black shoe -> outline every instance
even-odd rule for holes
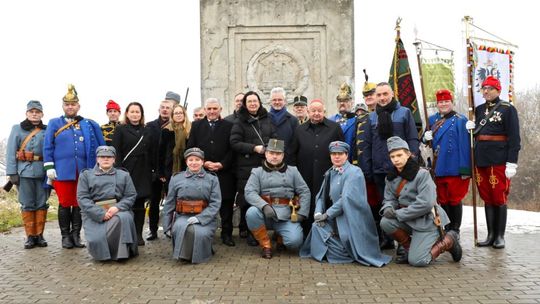
[[[142,237],[138,239],[138,246],[145,246],[145,242],[143,238],[142,240]]]
[[[380,249],[382,250],[393,249],[395,248],[394,241],[394,240],[386,236],[384,236],[382,241],[380,243]]]
[[[246,230],[240,230],[239,233],[239,237],[244,239],[248,237],[248,231]]]
[[[251,233],[248,233],[247,240],[247,244],[250,246],[258,246],[259,244],[259,243]]]
[[[150,241],[158,239],[157,233],[152,232],[151,231],[146,239],[148,241]]]
[[[68,235],[64,236],[63,234],[62,239],[62,247],[66,249],[72,249],[74,247],[73,242],[71,236],[72,235]]]
[[[222,236],[221,239],[222,239],[222,243],[225,245],[230,247],[234,247],[235,245],[235,243],[232,237],[230,236]]]
[[[395,261],[396,264],[408,264],[408,252],[406,251],[404,251],[403,254],[399,255],[396,256]]]
[[[35,247],[36,246],[35,237],[33,236],[28,236],[27,239],[24,244],[24,248],[27,249],[31,249]]]
[[[34,237],[35,238],[35,242],[38,247],[47,247],[48,245],[47,241],[44,239],[42,235],[39,235]]]

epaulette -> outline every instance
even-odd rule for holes
[[[500,101],[501,106],[507,106],[507,107],[511,106],[511,103],[507,101]]]
[[[81,174],[86,171],[89,171],[91,169],[89,168],[85,168],[81,170],[80,173]]]
[[[206,171],[207,174],[209,174],[213,175],[217,177],[217,174],[215,172],[211,171]]]
[[[114,169],[119,170],[121,170],[129,173],[129,172],[126,168],[122,167],[117,167]]]

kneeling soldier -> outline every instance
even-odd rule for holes
[[[436,204],[436,194],[435,185],[428,171],[419,167],[418,163],[413,159],[407,143],[396,135],[387,140],[388,149],[394,168],[388,173],[383,204],[381,211],[382,216],[381,227],[386,234],[393,236],[395,240],[403,246],[407,254],[397,259],[397,263],[408,263],[414,266],[426,266],[433,261],[442,253],[446,251],[450,252],[455,262],[461,261],[462,250],[458,240],[458,233],[451,229],[445,235],[441,228],[449,223],[448,217],[442,208]]]
[[[287,166],[284,162],[284,140],[270,139],[265,152],[266,159],[261,167],[253,169],[245,187],[245,199],[251,205],[246,214],[247,225],[263,249],[262,257],[268,259],[272,258],[271,242],[266,229],[273,229],[278,235],[278,246],[283,245],[290,249],[298,249],[303,243],[303,232],[300,222],[308,216],[310,207],[310,190],[295,166]],[[296,194],[299,196],[299,203],[294,203]]]

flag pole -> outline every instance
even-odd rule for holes
[[[395,25],[396,35],[395,41],[396,43],[394,53],[394,59],[393,57],[394,63],[393,80],[394,82],[393,87],[395,92],[394,93],[398,100],[399,98],[398,75],[398,71],[397,66],[398,68],[399,55],[398,50],[399,46],[400,34],[400,24],[403,18],[399,17],[396,21],[396,27]]]
[[[471,41],[469,33],[469,27],[473,21],[472,17],[468,16],[463,17],[463,22],[465,22],[466,43],[467,53],[467,78],[468,100],[469,107],[468,116],[469,120],[474,121],[473,77],[473,50]],[[473,216],[473,227],[474,245],[478,246],[477,212],[477,193],[476,176],[474,152],[474,145],[473,130],[470,130],[470,140],[471,168],[472,186],[471,184],[472,192]]]
[[[418,66],[419,74],[421,89],[421,94],[423,102],[423,108],[424,116],[426,123],[426,130],[429,130],[430,128],[428,113],[427,108],[427,102],[425,96],[425,91],[423,81],[423,76],[421,64],[421,41],[417,41],[412,44],[416,47],[417,62]],[[431,146],[431,142],[429,145]]]

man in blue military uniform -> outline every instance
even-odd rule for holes
[[[48,207],[47,201],[49,196],[49,191],[43,187],[45,173],[43,167],[43,144],[46,126],[42,124],[43,108],[39,101],[32,100],[27,103],[26,119],[19,124],[13,126],[8,140],[6,154],[6,173],[13,184],[18,186],[18,199],[21,205],[22,217],[27,238],[23,248],[30,249],[36,246],[43,247],[47,246],[47,243],[43,237],[43,233],[45,224]]]
[[[487,239],[483,242],[479,242],[477,246],[491,246],[497,249],[505,248],[504,238],[507,216],[507,200],[509,192],[511,178],[517,173],[517,164],[520,147],[519,121],[516,109],[508,102],[500,99],[501,87],[500,81],[492,76],[488,76],[482,84],[482,92],[486,103],[475,108],[475,116],[476,122],[468,121],[466,127],[470,130],[474,130],[475,146],[475,163],[476,181],[480,196],[485,201],[485,210],[488,233]]]
[[[355,138],[356,134],[356,115],[352,112],[353,102],[352,94],[351,89],[349,85],[344,82],[340,87],[339,92],[336,98],[338,109],[338,113],[330,117],[329,119],[339,124],[343,132],[345,138],[345,142],[351,147],[354,147]],[[349,160],[351,163],[353,159],[353,155],[352,151],[349,151]]]
[[[467,120],[464,116],[455,112],[452,94],[449,90],[443,89],[436,92],[436,99],[438,112],[429,118],[429,124],[430,128],[424,134],[423,140],[427,143],[431,141],[434,154],[434,161],[432,165],[432,170],[435,176],[435,182],[437,190],[437,201],[446,212],[450,219],[450,224],[446,226],[446,230],[453,230],[459,233],[462,219],[462,200],[468,192],[471,173],[470,149],[469,134],[465,127]]]
[[[285,141],[276,139],[270,139],[266,148],[263,166],[253,169],[245,187],[245,199],[251,205],[246,214],[246,220],[249,228],[262,248],[262,258],[272,259],[272,248],[270,239],[267,233],[267,229],[274,229],[279,236],[277,243],[291,249],[298,249],[303,243],[303,231],[300,223],[309,216],[310,204],[310,190],[296,167],[287,165],[284,161],[284,151]],[[293,202],[298,195],[298,203]]]

